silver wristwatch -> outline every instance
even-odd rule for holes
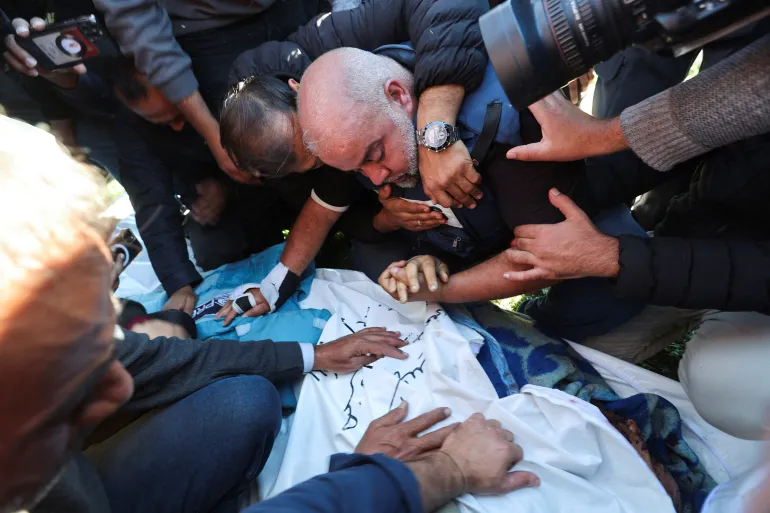
[[[433,152],[440,152],[444,150],[459,139],[458,128],[440,121],[429,122],[423,129],[417,131],[417,139],[418,143]]]

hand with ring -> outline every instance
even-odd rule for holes
[[[411,202],[397,197],[391,197],[392,185],[384,185],[378,189],[379,200],[383,207],[374,219],[373,224],[378,231],[385,233],[397,230],[401,228],[412,231],[420,231],[433,229],[447,223],[446,218],[441,212],[432,211],[430,207],[424,204]]]

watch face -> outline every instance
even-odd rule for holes
[[[440,148],[446,143],[448,136],[447,130],[443,124],[434,124],[427,127],[426,128],[424,137],[426,145],[432,148]]]

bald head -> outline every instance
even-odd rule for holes
[[[412,119],[416,110],[412,74],[390,58],[351,48],[342,48],[325,54],[315,61],[304,74],[298,97],[298,110],[307,148],[329,165],[345,170],[359,170],[376,175],[375,183],[413,172],[416,167],[416,149]],[[391,161],[389,166],[365,169],[365,165],[373,163],[383,164],[384,159],[375,160],[388,152],[386,146],[399,153],[399,159]]]
[[[60,466],[78,432],[78,423],[95,411],[86,404],[71,404],[72,412],[61,409],[98,366],[109,363],[113,348],[114,311],[110,296],[111,258],[104,239],[108,223],[99,217],[103,209],[102,190],[89,168],[72,160],[52,136],[24,123],[0,116],[0,309],[0,390],[14,392],[0,394],[0,509],[10,501],[27,498],[36,484]],[[102,395],[93,392],[90,400],[97,401]],[[131,393],[124,388],[115,395]]]

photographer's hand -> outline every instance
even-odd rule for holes
[[[525,161],[573,161],[595,156],[610,154],[630,148],[621,129],[619,118],[605,120],[596,118],[582,111],[567,100],[561,93],[557,91],[530,106],[529,109],[540,124],[543,136],[541,142],[514,147],[508,151],[507,158]]]
[[[86,65],[78,64],[69,68],[64,68],[54,71],[48,71],[39,67],[37,60],[20,46],[16,41],[16,37],[24,38],[29,37],[31,31],[43,31],[46,27],[46,22],[40,18],[34,17],[29,22],[20,18],[13,19],[12,24],[16,34],[10,34],[5,37],[6,50],[3,55],[6,62],[20,73],[34,77],[41,76],[60,87],[68,89],[76,87],[79,75],[86,74]]]

